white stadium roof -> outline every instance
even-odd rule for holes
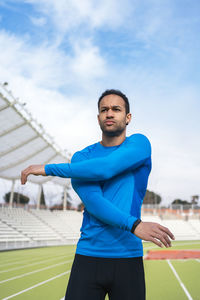
[[[23,103],[13,97],[12,93],[7,90],[5,82],[4,86],[0,84],[0,178],[13,180],[20,179],[21,171],[32,164],[60,163],[69,162],[70,156],[59,148],[54,142],[52,137],[45,132],[41,124],[39,124],[25,108]],[[33,183],[42,184],[50,180],[56,183],[64,186],[68,186],[70,180],[56,177],[31,176],[27,179]]]

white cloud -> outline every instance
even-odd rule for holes
[[[2,54],[0,58],[1,73],[7,81],[12,77],[16,79],[16,76],[20,76],[28,81],[31,80],[37,86],[42,86],[51,89],[57,88],[77,85],[76,78],[84,80],[84,86],[87,81],[91,83],[95,79],[104,76],[106,65],[104,59],[102,58],[98,48],[89,41],[79,41],[71,42],[72,50],[72,55],[64,52],[54,45],[42,44],[36,47],[29,44],[29,40],[25,40],[16,37],[5,32],[0,32],[0,50]],[[81,81],[79,81],[79,86],[81,86]]]
[[[95,47],[89,42],[82,43],[81,48],[77,42],[74,46],[75,51],[71,57],[58,49],[47,45],[42,45],[36,48],[29,45],[22,40],[4,32],[0,32],[0,50],[2,54],[0,58],[0,76],[2,82],[7,81],[13,91],[15,96],[20,98],[23,102],[27,102],[29,108],[40,122],[44,124],[62,147],[67,148],[73,153],[80,145],[85,146],[88,141],[84,138],[86,131],[89,141],[94,133],[93,128],[87,120],[96,121],[96,102],[94,108],[87,104],[92,100],[92,94],[96,94],[95,87],[95,80],[103,76],[105,71],[105,64],[99,52],[97,47]],[[59,92],[59,88],[65,88],[65,93]],[[95,119],[91,116],[95,112]],[[77,139],[79,139],[79,143],[77,146]],[[84,94],[80,94],[84,89]],[[72,96],[71,90],[74,91]]]
[[[91,80],[92,78],[101,77],[105,74],[105,62],[101,56],[97,47],[93,46],[92,46],[90,42],[86,40],[80,44],[81,43],[75,41],[74,48],[74,58],[71,63],[71,68],[72,70],[75,74],[80,76],[80,79],[85,81],[85,77]]]
[[[120,26],[126,17],[126,16],[130,14],[130,9],[126,10],[128,1],[119,1],[117,2],[113,0],[104,0],[99,2],[94,0],[83,0],[85,1],[77,0],[62,0],[58,1],[50,0],[28,0],[27,2],[35,5],[38,10],[43,14],[47,16],[51,19],[58,30],[65,32],[72,28],[76,28],[82,24],[89,27],[94,28],[102,26],[110,26],[111,28]]]
[[[31,22],[36,26],[42,27],[43,26],[46,24],[46,19],[43,17],[30,17]]]

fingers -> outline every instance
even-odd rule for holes
[[[140,223],[136,228],[134,232],[135,235],[142,239],[147,241],[151,241],[160,247],[164,247],[165,246],[166,248],[171,247],[171,242],[170,237],[173,239],[175,239],[173,235],[168,228],[165,227],[160,225],[160,224],[152,222],[140,222]]]
[[[153,243],[162,248],[163,248],[163,244],[154,238],[150,238],[152,239],[149,239],[149,241],[153,242]]]
[[[162,231],[163,231],[169,235],[171,239],[175,240],[175,238],[171,231],[166,227],[165,227],[161,225],[159,225],[159,229]]]
[[[171,247],[171,242],[169,238],[166,234],[162,235],[164,234],[154,234],[152,237],[157,239],[161,241],[162,242],[164,246],[168,248],[169,247]]]
[[[27,179],[27,178],[26,174],[22,171],[21,176],[21,184],[24,185],[26,183]]]
[[[27,178],[30,173],[30,167],[27,168],[21,172],[21,184],[23,185],[27,182]]]
[[[30,174],[38,176],[39,175],[46,176],[45,170],[45,166],[44,164],[42,165],[31,165],[27,168],[22,171],[21,174],[21,184],[25,184],[27,180],[27,178]]]
[[[152,235],[152,237],[157,239],[161,241],[164,246],[167,247],[167,248],[172,246],[171,243],[170,237],[171,239],[175,239],[174,235],[171,232],[168,228],[163,226],[159,224],[155,224],[158,226],[154,227],[154,229]]]

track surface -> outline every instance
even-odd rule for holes
[[[66,288],[69,277],[75,251],[75,246],[65,246],[63,247],[57,247],[12,251],[0,253],[0,299],[13,299],[32,300],[38,299],[59,300],[63,298],[65,293]],[[200,291],[199,279],[200,269],[200,259],[175,260],[172,259],[168,260],[144,260],[146,284],[147,300],[151,300],[160,299],[165,300],[174,299],[179,300],[190,299],[199,299]],[[172,242],[173,247],[169,249],[187,249],[200,250],[200,241],[185,241],[183,242]],[[144,255],[149,250],[161,250],[157,246],[151,243],[144,243]]]

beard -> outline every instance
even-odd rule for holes
[[[124,131],[126,127],[126,125],[121,123],[122,124],[116,125],[118,124],[114,123],[114,127],[115,125],[116,127],[112,129],[108,129],[106,125],[104,123],[100,123],[100,127],[104,135],[108,137],[113,137],[120,136]]]

